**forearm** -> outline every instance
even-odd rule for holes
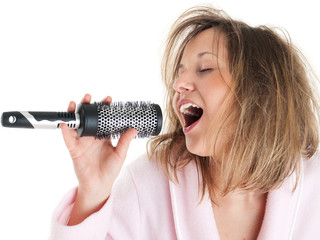
[[[99,197],[87,195],[82,193],[78,191],[77,194],[73,208],[71,212],[69,220],[67,225],[70,226],[76,225],[80,223],[92,214],[100,210],[104,205],[108,199],[108,197],[110,194],[103,197]]]

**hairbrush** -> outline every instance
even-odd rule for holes
[[[53,129],[60,128],[61,123],[66,123],[70,129],[76,129],[79,136],[93,136],[99,139],[108,138],[117,138],[128,129],[133,128],[138,131],[137,138],[142,138],[159,135],[162,127],[162,112],[159,105],[146,102],[118,102],[106,103],[98,102],[100,103],[84,104],[79,104],[76,112],[43,112],[21,111],[3,112],[1,118],[1,123],[3,127],[20,128],[49,129]]]

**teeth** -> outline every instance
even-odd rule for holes
[[[189,111],[185,111],[182,113],[187,115],[194,116],[198,116],[198,115],[193,113]]]
[[[190,106],[194,107],[199,109],[200,107],[194,104],[190,103],[187,103],[182,105],[181,104],[180,111],[181,112],[185,114],[192,115],[196,116],[195,115],[195,114],[187,110]]]

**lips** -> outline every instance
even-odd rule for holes
[[[192,127],[201,119],[203,112],[202,108],[196,104],[192,102],[187,100],[183,100],[178,103],[178,108],[180,111],[184,119],[184,129],[187,130],[191,129],[191,127]]]

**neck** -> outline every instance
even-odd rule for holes
[[[265,201],[268,194],[261,191],[248,191],[240,190],[236,190],[232,192],[231,192],[224,196],[222,196],[221,192],[216,195],[215,204],[218,205],[226,204],[230,205],[237,204],[249,205],[256,202]]]
[[[213,179],[215,188],[215,197],[214,201],[217,205],[222,202],[226,203],[230,203],[230,204],[234,202],[237,203],[243,203],[243,204],[256,202],[259,201],[263,201],[266,199],[267,193],[260,190],[256,190],[252,191],[248,190],[245,190],[238,188],[226,194],[227,195],[223,194],[223,189],[224,187],[222,182],[223,182],[222,178],[220,174],[220,171],[214,171],[213,175]]]

